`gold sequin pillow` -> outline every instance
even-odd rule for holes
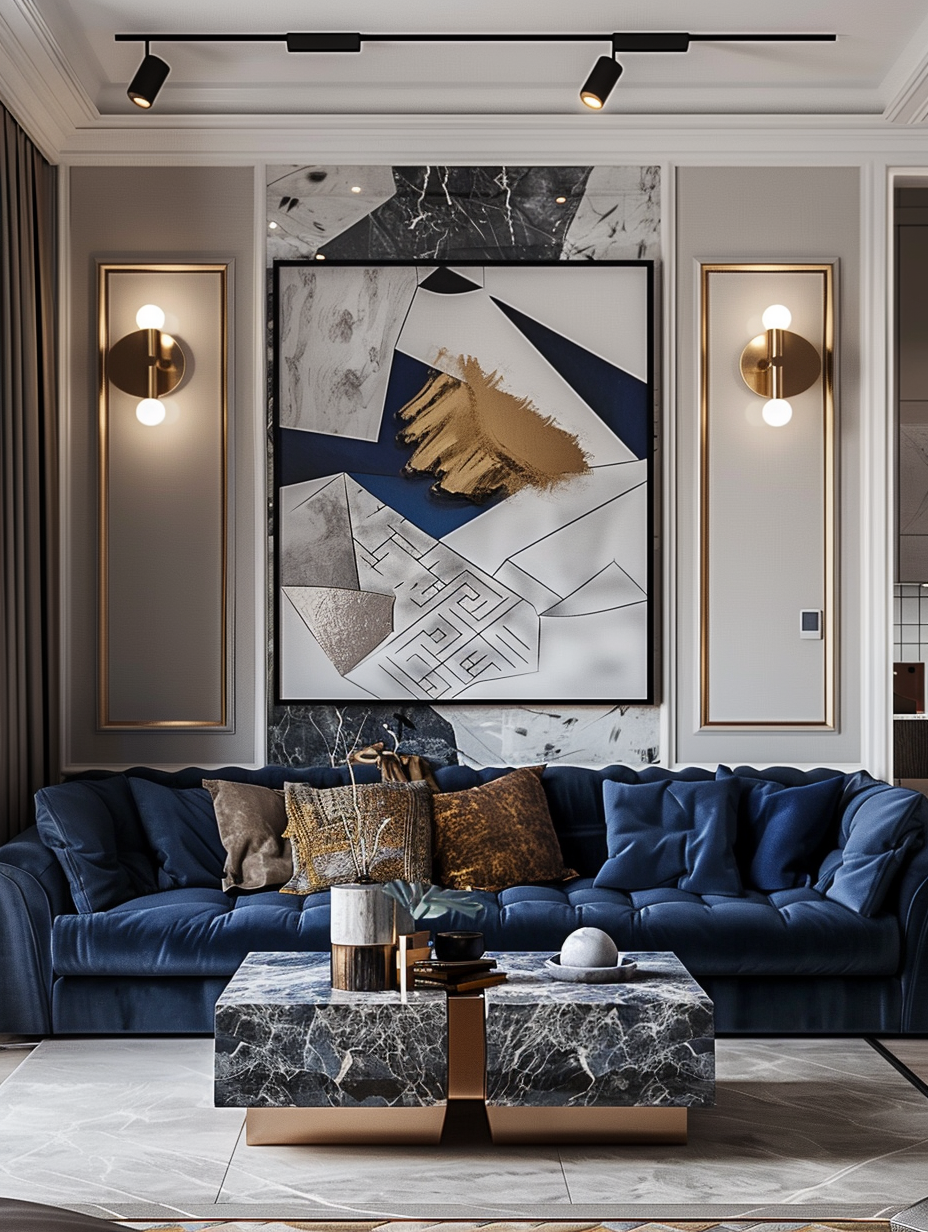
[[[440,884],[452,888],[497,891],[513,885],[569,879],[578,875],[574,870],[566,868],[537,769],[522,768],[480,786],[433,796],[434,836],[434,879]]]
[[[304,895],[340,883],[357,880],[358,870],[349,839],[350,832],[357,853],[361,837],[369,854],[369,876],[378,883],[398,879],[409,881],[431,881],[431,842],[432,790],[426,782],[387,782],[323,789],[303,783],[284,783],[287,827],[283,834],[292,841],[293,875],[281,892]]]

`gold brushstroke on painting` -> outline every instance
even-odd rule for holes
[[[437,478],[431,490],[437,494],[459,496],[479,503],[498,493],[510,496],[524,488],[550,489],[568,477],[589,472],[588,460],[575,435],[568,433],[538,411],[529,398],[516,396],[502,388],[502,376],[496,371],[488,374],[473,356],[450,357],[443,351],[437,361],[457,370],[460,376],[444,371],[433,371],[420,391],[397,414],[407,424],[398,434],[398,442],[417,446],[403,470],[407,475],[430,473]]]

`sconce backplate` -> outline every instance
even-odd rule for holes
[[[786,398],[797,396],[811,387],[820,376],[822,368],[821,359],[815,347],[800,335],[786,330],[780,330],[782,350],[782,382],[780,396]],[[740,361],[741,374],[748,387],[759,396],[768,398],[772,396],[767,337],[765,332],[752,339],[743,350]]]
[[[160,337],[160,348],[154,364],[156,379],[157,397],[161,397],[175,389],[183,379],[186,363],[184,352],[178,342],[169,335],[143,329],[126,335],[110,348],[106,362],[106,373],[109,380],[124,392],[140,399],[149,396],[148,374],[149,370],[149,334],[154,333],[156,339]]]

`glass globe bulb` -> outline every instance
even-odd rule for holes
[[[139,402],[136,412],[137,419],[146,426],[154,426],[162,422],[165,418],[166,412],[164,407],[158,399],[152,398],[147,398]]]
[[[792,418],[792,408],[790,402],[784,399],[771,399],[764,403],[761,416],[768,425],[776,427],[784,426]]]
[[[151,304],[146,304],[139,309],[136,315],[136,323],[140,329],[152,329],[161,330],[165,323],[165,314],[157,305]]]
[[[788,329],[792,321],[791,313],[788,308],[781,304],[775,304],[768,307],[762,315],[762,322],[765,329]]]

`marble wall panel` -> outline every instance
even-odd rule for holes
[[[412,258],[446,260],[660,259],[660,170],[658,166],[489,167],[372,167],[291,165],[268,167],[268,260],[320,256],[380,260]],[[439,765],[460,761],[475,765],[556,762],[597,766],[618,761],[638,766],[659,760],[659,706],[560,706],[555,698],[550,705],[505,706],[479,704],[444,706],[349,703],[339,707],[351,734],[360,731],[364,741],[384,738],[384,722],[399,737],[403,752],[418,752]],[[335,705],[273,706],[273,645],[269,649],[272,701],[269,712],[268,761],[283,764],[327,763],[337,718]]]

